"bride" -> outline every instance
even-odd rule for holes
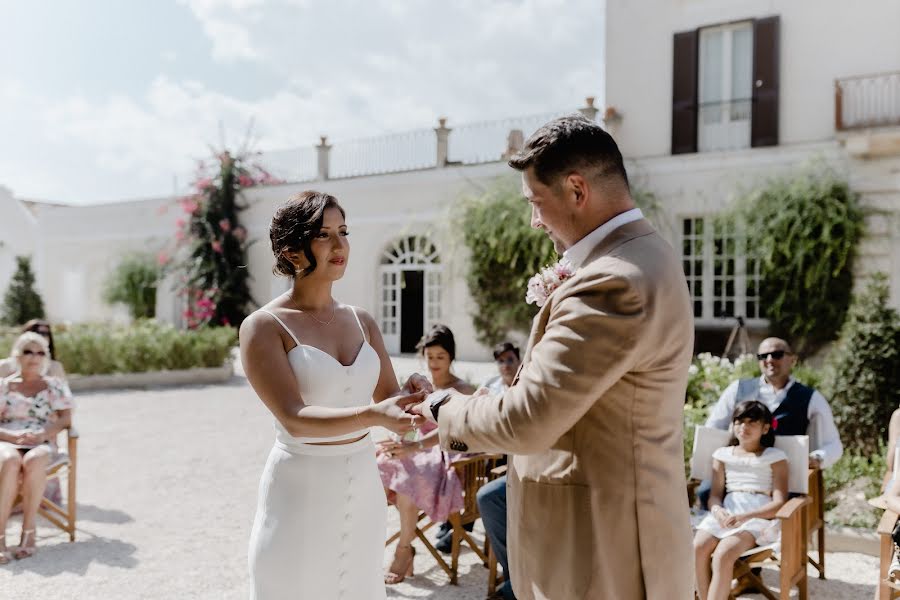
[[[240,327],[241,360],[251,386],[275,418],[275,442],[261,476],[257,512],[250,539],[251,598],[256,600],[309,599],[373,600],[386,598],[382,574],[387,504],[379,476],[369,427],[381,426],[403,436],[421,422],[403,410],[408,405],[422,401],[429,385],[422,375],[410,377],[409,389],[401,391],[375,320],[365,311],[337,302],[332,298],[332,284],[345,273],[349,252],[345,213],[333,196],[309,190],[291,198],[275,212],[270,228],[271,246],[276,259],[275,272],[293,279],[292,289],[249,316]]]

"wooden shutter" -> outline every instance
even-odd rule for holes
[[[753,30],[753,65],[751,135],[751,147],[773,146],[778,144],[779,117],[779,41],[780,35],[779,16],[774,16],[755,20]]]
[[[698,94],[698,30],[674,33],[673,66],[672,136],[671,143],[671,154],[690,153],[697,152]]]

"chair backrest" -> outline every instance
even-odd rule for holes
[[[709,480],[712,476],[712,456],[716,449],[728,445],[732,434],[728,431],[698,425],[695,429],[694,445],[690,464],[691,470],[690,479]],[[808,458],[809,436],[776,436],[775,447],[785,452],[788,457],[789,476],[788,491],[792,493],[808,495]]]
[[[464,498],[464,505],[462,513],[462,519],[464,523],[469,519],[473,520],[479,516],[476,498],[477,490],[492,478],[491,470],[497,466],[497,462],[501,459],[503,455],[484,454],[460,459],[454,462],[453,466],[456,471],[462,485]]]

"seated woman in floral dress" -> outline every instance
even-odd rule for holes
[[[452,465],[452,457],[438,447],[439,439],[436,425],[426,422],[412,439],[393,440],[382,443],[379,448],[377,462],[389,501],[397,507],[400,517],[400,535],[391,566],[385,576],[385,584],[395,584],[412,575],[415,551],[412,546],[419,510],[423,511],[434,521],[444,521],[454,512],[460,511],[463,507],[462,486]],[[472,394],[476,389],[452,373],[451,364],[455,357],[455,341],[451,330],[443,325],[435,325],[419,342],[418,348],[426,359],[434,390],[453,388],[463,394]]]
[[[48,341],[50,356],[52,357],[48,363],[48,367],[46,375],[62,380],[66,380],[66,372],[61,363],[55,359],[56,353],[51,327],[49,322],[41,319],[32,319],[20,328],[20,333],[34,332],[42,336]],[[16,357],[11,356],[0,361],[0,378],[8,377],[18,371],[19,365]]]
[[[46,469],[56,451],[55,442],[57,434],[71,423],[72,396],[64,381],[44,375],[51,359],[48,341],[38,333],[29,332],[21,335],[14,344],[12,352],[18,363],[17,373],[0,380],[0,531],[4,534],[0,539],[0,564],[7,564],[12,558],[21,559],[34,555],[36,541],[35,530],[37,512],[46,484]],[[23,520],[20,545],[12,552],[6,547],[5,532],[13,502],[19,492],[23,498]]]

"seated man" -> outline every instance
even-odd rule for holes
[[[810,435],[810,449],[809,466],[825,469],[831,466],[841,457],[843,449],[830,407],[821,393],[795,380],[791,374],[797,358],[787,342],[779,338],[767,338],[760,343],[757,356],[762,374],[759,378],[744,379],[730,383],[710,412],[706,426],[725,430],[729,428],[731,415],[737,403],[746,400],[758,400],[767,406],[774,416],[775,435]],[[704,481],[697,490],[702,507],[706,509],[710,488],[709,481]]]

